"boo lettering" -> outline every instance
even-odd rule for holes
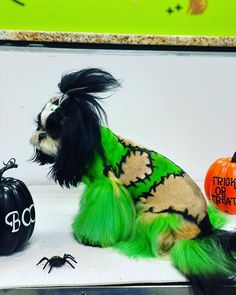
[[[22,223],[26,227],[35,222],[35,219],[32,218],[32,208],[34,208],[34,207],[33,203],[29,208],[25,208],[22,213],[21,217],[21,219],[18,211],[13,211],[8,213],[5,218],[5,223],[10,226],[11,226],[12,230],[12,233],[18,232]],[[28,218],[26,219],[27,214],[30,217]],[[27,220],[27,219],[28,219],[28,223]]]

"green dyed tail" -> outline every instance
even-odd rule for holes
[[[230,258],[227,254],[221,243],[223,236],[223,232],[222,235],[218,237],[216,234],[214,236],[195,239],[191,240],[182,240],[178,242],[174,246],[171,251],[171,257],[175,266],[183,273],[188,276],[207,276],[220,275],[224,274],[227,276],[233,276],[236,269],[235,261]]]
[[[135,210],[133,202],[128,192],[122,184],[120,184],[118,180],[114,178],[105,177],[101,177],[87,186],[80,203],[80,210],[74,221],[72,226],[75,236],[80,243],[96,246],[100,246],[104,247],[111,246],[117,243],[121,240],[127,239],[131,233],[135,218]]]
[[[208,236],[200,237],[190,240],[180,240],[173,246],[170,253],[173,264],[179,270],[188,278],[193,287],[193,293],[199,294],[199,290],[203,294],[215,295],[232,294],[229,288],[223,288],[223,286],[235,284],[236,261],[234,257],[236,245],[236,232],[229,232],[219,229],[227,223],[227,215],[208,204],[208,215],[214,231]]]
[[[169,238],[168,232],[177,237],[181,230],[186,224],[186,220],[180,214],[159,214],[152,218],[145,218],[145,214],[140,214],[136,220],[133,233],[129,240],[119,243],[116,247],[125,254],[131,257],[143,257],[148,258],[157,257],[169,252],[174,266],[188,278],[194,287],[194,294],[197,287],[196,294],[212,295],[221,294],[230,294],[221,288],[224,284],[233,283],[232,277],[235,277],[236,267],[236,262],[233,257],[236,246],[236,233],[231,233],[218,229],[224,225],[226,221],[225,215],[216,209],[209,206],[209,216],[213,229],[211,235],[192,239],[177,239],[175,242]],[[197,293],[200,289],[201,293]]]
[[[193,288],[197,288],[197,293],[200,289],[201,294],[217,295],[230,294],[232,293],[227,289],[222,288],[222,286],[235,283],[234,279],[236,270],[236,261],[233,256],[236,246],[236,233],[232,232],[228,232],[220,229],[227,223],[227,215],[208,204],[208,213],[210,221],[213,227],[213,232],[210,236],[201,237],[190,240],[180,240],[172,248],[170,253],[173,264],[179,270],[189,279],[193,286]]]
[[[236,233],[219,230],[215,230],[211,236],[202,237],[190,240],[181,240],[176,243],[172,249],[170,254],[171,254],[172,261],[175,267],[179,270],[188,278],[194,289],[200,290],[202,294],[216,295],[219,294],[236,294],[229,291],[230,290],[222,287],[225,285],[230,285],[235,284],[236,261],[233,256],[233,252],[235,249]]]

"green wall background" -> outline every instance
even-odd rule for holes
[[[202,14],[196,15],[192,15],[187,12],[190,0],[21,0],[17,3],[18,0],[1,0],[0,5],[0,29],[55,31],[110,33],[154,34],[175,35],[189,35],[220,36],[236,36],[236,0],[208,0],[208,4],[206,9]],[[177,9],[178,6],[182,8]]]

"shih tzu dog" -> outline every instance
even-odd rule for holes
[[[213,218],[218,213],[212,208],[208,208],[204,197],[197,185],[181,168],[162,155],[137,144],[132,141],[116,135],[108,128],[104,126],[105,112],[99,103],[101,93],[106,93],[120,86],[119,82],[109,73],[95,68],[90,68],[64,75],[59,84],[60,93],[52,97],[48,103],[42,109],[37,118],[37,127],[30,140],[35,149],[34,161],[42,165],[51,164],[50,176],[60,185],[68,187],[77,185],[82,182],[87,185],[80,202],[80,208],[72,226],[75,237],[79,242],[87,245],[104,247],[113,246],[129,256],[136,257],[156,257],[169,254],[174,266],[182,272],[194,285],[198,285],[203,292],[212,292],[213,288],[227,282],[232,281],[236,267],[234,256],[234,252],[236,248],[235,235],[216,228],[220,216]]]

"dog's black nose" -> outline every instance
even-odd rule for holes
[[[41,141],[46,138],[46,133],[44,132],[40,133],[39,132],[38,139],[40,141]]]

